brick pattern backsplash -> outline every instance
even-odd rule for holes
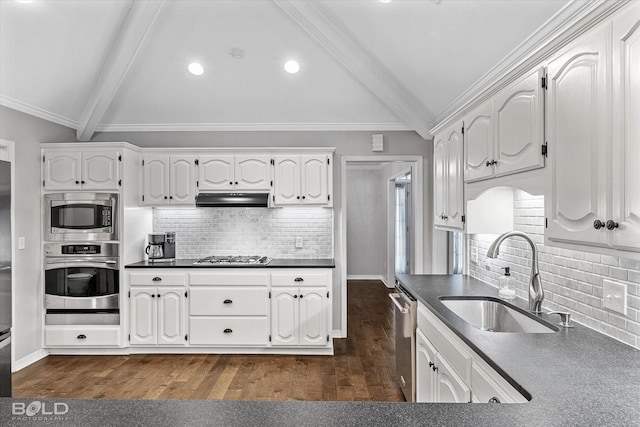
[[[176,258],[201,258],[212,255],[264,255],[276,258],[333,258],[333,209],[307,207],[298,208],[265,209],[261,208],[214,208],[174,209],[154,208],[153,217],[153,227],[156,232],[176,231]],[[295,248],[295,238],[302,238],[302,248]]]
[[[602,255],[593,253],[544,246],[544,198],[540,196],[533,196],[521,191],[514,191],[514,229],[529,234],[536,243],[539,251],[539,268],[545,294],[543,309],[568,311],[572,312],[572,320],[640,349],[640,262],[623,257]],[[497,259],[486,258],[488,248],[498,235],[467,235],[467,266],[466,270],[468,274],[493,286],[497,286],[498,279],[503,273],[500,267],[510,266],[517,285],[517,295],[526,300],[528,296],[528,285],[531,268],[531,252],[528,244],[520,238],[511,238],[504,241],[500,248],[500,254]],[[626,316],[603,308],[603,279],[619,281],[627,285],[628,303]],[[477,263],[471,261],[471,253],[478,251]]]

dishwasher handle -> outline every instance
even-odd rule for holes
[[[408,309],[404,307],[398,302],[398,298],[400,298],[403,296],[399,293],[393,293],[389,294],[389,296],[390,300],[391,299],[398,309],[401,314],[406,314],[410,311]]]

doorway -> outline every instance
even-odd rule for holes
[[[412,226],[412,219],[411,210],[412,202],[411,179],[411,171],[394,179],[395,205],[395,225],[394,230],[395,274],[406,274],[411,272],[411,262],[413,258],[411,230]]]

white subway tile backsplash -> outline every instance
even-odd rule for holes
[[[528,233],[536,243],[539,251],[539,268],[545,291],[545,300],[543,307],[547,310],[570,310],[573,314],[572,320],[618,339],[640,349],[640,261],[623,257],[604,255],[553,247],[544,246],[544,198],[540,196],[533,196],[521,191],[514,191],[514,229]],[[497,287],[497,280],[502,274],[500,267],[510,266],[513,272],[512,276],[517,284],[517,295],[524,299],[528,298],[528,287],[531,259],[528,243],[513,237],[502,244],[499,257],[495,259],[479,260],[478,264],[468,263],[467,270],[468,274]],[[603,291],[602,284],[605,277],[627,283],[628,300],[627,315],[617,314],[602,308]],[[474,248],[478,248],[478,252],[482,258],[497,235],[467,235],[468,254]],[[489,266],[489,270],[484,268],[485,263]]]
[[[276,258],[333,258],[333,209],[306,207],[300,208],[266,209],[262,208],[216,208],[182,209],[154,209],[153,216],[154,231],[161,232],[176,231],[176,257],[181,258],[200,258],[212,255],[264,255]],[[295,248],[295,237],[303,238],[303,248]]]

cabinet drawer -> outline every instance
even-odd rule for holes
[[[190,285],[255,285],[268,285],[269,281],[269,274],[264,272],[250,273],[230,273],[208,272],[189,273],[189,281]]]
[[[485,403],[490,403],[491,399],[495,398],[500,401],[494,403],[522,403],[527,402],[527,399],[493,369],[481,362],[475,361],[472,366],[471,379],[471,385],[473,398],[474,402]]]
[[[120,327],[106,328],[102,327],[99,329],[87,327],[74,327],[63,326],[59,327],[45,327],[45,346],[52,346],[118,346],[120,343]]]
[[[325,272],[305,272],[279,273],[271,274],[271,281],[273,286],[327,286],[330,282],[329,273]]]
[[[449,363],[454,370],[462,379],[465,383],[469,384],[471,375],[471,367],[473,360],[472,355],[466,350],[467,345],[457,336],[441,321],[429,310],[421,305],[418,306],[417,319],[418,327],[435,347]]]
[[[176,286],[184,286],[186,283],[186,274],[157,272],[133,273],[129,273],[130,285],[134,286],[137,285],[144,285],[163,286],[167,285]]]
[[[268,313],[268,292],[267,287],[213,287],[191,288],[189,302],[189,314],[192,316],[196,315],[213,316],[236,316],[240,315],[249,316],[266,316]]]
[[[268,342],[268,322],[267,317],[190,317],[189,341],[191,345],[237,346],[248,345],[266,346]]]

